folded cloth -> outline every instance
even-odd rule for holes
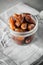
[[[36,44],[36,43],[40,43],[42,41],[39,37],[38,35],[35,35],[34,41],[32,41],[32,43],[28,45],[24,46],[20,46],[18,45],[11,39],[8,40],[8,35],[5,39],[5,36],[4,39],[6,42],[5,44],[7,44],[7,47],[4,47],[3,52],[4,53],[12,59],[18,64],[16,65],[29,65],[40,57],[42,56],[42,51],[41,53],[42,48],[40,51],[40,49]],[[36,12],[38,15],[38,11],[37,11],[31,7],[29,7],[26,5],[22,3],[20,3],[16,5],[5,12],[0,15],[2,18],[3,19],[6,21],[8,21],[9,16],[10,16],[15,13],[17,13],[30,12],[32,14],[36,15]],[[6,28],[5,26],[6,30],[8,29]],[[3,26],[4,26],[4,25],[3,24]],[[4,30],[5,32],[5,29]],[[7,40],[8,41],[6,41],[6,40]]]
[[[6,48],[6,50],[4,50],[4,53],[13,59],[17,64],[22,65],[26,65],[24,64],[29,65],[36,60],[42,56],[42,54],[40,53],[42,53],[40,49],[36,46],[34,44],[32,45],[33,44],[26,46],[22,46],[24,47],[14,44],[16,45],[14,45],[10,47]],[[10,41],[10,43],[11,43],[11,42]],[[9,51],[8,52],[8,50],[9,50]]]
[[[2,52],[0,50],[0,65],[17,65],[10,57],[6,55]]]
[[[41,57],[31,64],[32,65],[43,65],[43,56],[41,56]]]

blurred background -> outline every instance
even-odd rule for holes
[[[4,11],[14,5],[18,2],[21,1],[21,0],[0,0],[0,13]],[[35,8],[39,11],[43,10],[43,0],[22,0],[24,2]]]

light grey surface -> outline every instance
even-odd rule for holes
[[[4,11],[15,4],[16,2],[17,1],[17,2],[22,0],[1,0],[0,1],[0,13]],[[43,0],[23,0],[21,1],[25,2],[31,6],[39,10],[39,11],[43,10]]]
[[[18,3],[17,5],[9,10],[7,10],[7,13],[3,13],[1,16],[1,17],[5,22],[7,20],[8,22],[9,15],[10,17],[13,13],[17,13],[18,11],[18,13],[25,12],[31,12],[32,15],[33,13],[33,15],[37,13],[36,9],[35,11],[34,8],[28,7],[27,7],[23,4],[22,3]],[[43,31],[43,24],[42,23],[39,27],[41,28],[38,28],[38,31],[36,36],[35,41],[32,42],[38,46],[38,47],[43,48],[43,33],[42,35]],[[42,27],[40,27],[41,25]],[[25,7],[24,8],[24,6],[25,6]]]
[[[0,0],[0,13],[4,11],[14,5],[19,1],[17,0]],[[43,0],[21,0],[27,3],[33,7],[37,8],[38,10],[42,10],[43,8]],[[41,44],[39,45],[39,42],[37,45],[41,46],[43,47],[43,43],[42,46]],[[17,1],[17,2],[16,3],[16,1]],[[42,25],[43,25],[43,24],[42,23]],[[43,31],[42,30],[42,32],[43,32]]]
[[[24,0],[22,1],[26,2],[31,6],[35,8],[40,11],[43,10],[43,0]]]
[[[0,52],[0,65],[17,65],[10,57],[6,55],[2,52]]]
[[[19,1],[15,0],[0,0],[0,13],[1,13],[12,6],[13,6]]]
[[[29,45],[25,46],[21,46],[14,44],[14,43],[11,39],[7,42],[8,46],[9,47],[5,47],[3,52],[10,57],[12,58],[10,59],[13,59],[18,65],[29,65],[34,61],[40,57],[43,53],[41,48],[43,48],[42,44],[43,46],[42,41],[43,43],[43,35],[42,37],[43,32],[42,28],[43,30],[43,26],[40,22],[40,24],[37,34],[36,34],[34,39],[32,43]],[[41,43],[41,46],[38,45]],[[4,14],[2,17],[4,18]],[[1,20],[0,22],[2,23]],[[33,11],[33,10],[32,9],[32,11]],[[11,12],[12,12],[12,11],[11,10]],[[1,28],[2,28],[2,27],[1,26]],[[41,32],[41,30],[42,30],[42,31]],[[8,50],[9,50],[9,51],[8,52]],[[21,51],[22,51],[22,52],[21,53]],[[9,59],[9,61],[10,61],[10,60]],[[20,64],[18,64],[18,63],[19,63]],[[12,65],[13,65],[13,64],[12,63]]]

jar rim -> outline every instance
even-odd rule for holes
[[[19,35],[23,35],[27,34],[32,35],[30,34],[35,33],[37,30],[35,29],[38,29],[38,20],[36,16],[32,15],[32,16],[36,22],[34,23],[36,24],[34,28],[32,30],[24,32],[17,32],[10,29],[11,34]],[[34,32],[34,31],[35,31],[35,32]]]
[[[13,33],[22,34],[29,33],[33,32],[33,31],[38,25],[38,20],[36,16],[32,15],[33,18],[36,22],[36,24],[34,28],[32,30],[24,32],[17,32],[10,29]],[[35,19],[36,19],[37,20],[35,20]]]

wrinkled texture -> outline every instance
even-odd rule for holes
[[[15,31],[18,32],[20,32],[15,30],[16,28],[20,29],[19,28],[23,31],[19,31],[22,32],[26,31],[24,32],[32,30],[35,26],[35,22],[30,13],[24,13],[22,14],[16,14],[12,15],[9,19],[10,28]],[[29,23],[29,27],[28,25]],[[29,30],[29,28],[30,28],[30,29]]]
[[[30,13],[24,13],[20,14],[15,14],[11,17],[10,18],[9,22],[10,24],[10,28],[15,31],[20,33],[21,32],[31,31],[35,26],[35,22]],[[17,36],[19,37],[17,37],[13,36],[13,41],[14,39],[17,43],[18,44],[22,45],[23,44],[28,44],[32,41],[33,37],[34,36],[22,37]]]

